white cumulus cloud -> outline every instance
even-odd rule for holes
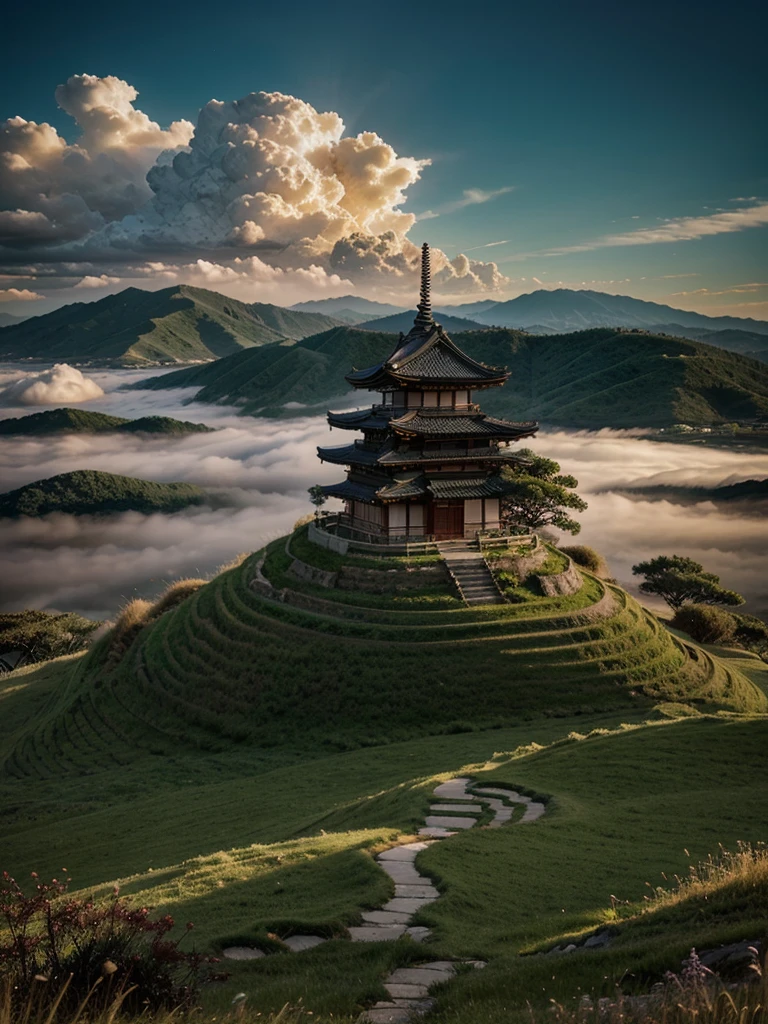
[[[0,404],[9,405],[69,405],[84,402],[104,396],[104,391],[93,379],[84,376],[80,370],[63,362],[38,373],[25,375],[6,384],[0,390]]]
[[[334,289],[339,282],[416,295],[420,249],[407,237],[417,218],[403,209],[408,191],[431,161],[400,154],[373,130],[347,136],[339,113],[320,111],[301,99],[277,92],[255,92],[235,101],[210,100],[201,110],[195,126],[178,120],[165,131],[134,106],[137,90],[119,78],[77,75],[56,90],[57,102],[77,121],[82,134],[71,146],[50,126],[12,117],[0,127],[0,183],[5,209],[0,210],[0,244],[12,266],[22,248],[34,260],[38,274],[71,279],[73,264],[90,265],[77,279],[76,288],[109,287],[130,277],[129,271],[162,263],[196,279],[215,274],[199,264],[218,267],[219,284],[243,284],[247,276],[261,289],[247,297],[262,298],[268,285],[279,300],[303,279],[307,287],[300,297]],[[437,249],[432,253],[437,289],[447,294],[494,290],[508,283],[495,265],[459,256],[451,261]],[[444,213],[490,200],[511,190],[473,188],[438,211]]]
[[[145,178],[150,167],[168,158],[164,151],[174,152],[186,146],[193,131],[190,122],[176,120],[166,131],[133,105],[138,93],[131,85],[113,76],[74,75],[56,89],[57,102],[75,121],[82,132],[74,143],[68,144],[49,123],[29,121],[18,115],[0,123],[0,189],[6,209],[0,212],[0,243],[10,246],[27,246],[32,243],[57,243],[81,239],[96,230],[141,208],[152,196]]]

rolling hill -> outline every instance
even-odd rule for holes
[[[134,420],[86,410],[67,408],[62,408],[31,414],[23,417],[0,420],[0,436],[30,436],[63,433],[138,433],[172,435],[182,435],[191,433],[210,432],[214,429],[205,425],[163,416],[145,416]]]
[[[206,361],[259,345],[302,339],[342,322],[322,314],[298,312],[263,303],[246,304],[212,291],[183,285],[150,292],[132,287],[92,303],[75,303],[46,314],[0,329],[0,359],[31,358],[68,361],[76,363],[108,363],[128,366]]]
[[[100,471],[82,470],[62,474],[39,481],[0,495],[0,517],[39,517],[54,512],[76,515],[103,515],[127,511],[137,511],[147,514],[155,512],[174,512],[191,505],[202,504],[206,493],[197,486],[185,483],[157,483]]]
[[[366,322],[362,322],[358,325],[361,329],[391,333],[407,333],[413,325],[415,312],[410,310]],[[487,325],[453,315],[444,311],[434,310],[434,316],[448,333],[456,333],[463,331],[483,330],[487,329]]]
[[[533,336],[503,328],[454,335],[455,342],[473,357],[491,365],[508,366],[512,375],[504,388],[483,393],[482,404],[487,411],[514,419],[535,419],[555,425],[595,428],[602,427],[665,426],[677,423],[701,424],[758,419],[768,416],[768,367],[745,356],[696,342],[645,333],[598,329],[562,335]],[[353,328],[336,328],[286,348],[271,346],[230,356],[208,366],[185,369],[140,383],[137,387],[158,389],[199,385],[198,401],[234,403],[252,415],[287,415],[313,407],[318,409],[349,392],[342,375],[351,368],[369,366],[389,354],[396,338]]]

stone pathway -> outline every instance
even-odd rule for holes
[[[362,925],[347,928],[350,939],[356,942],[394,941],[406,935],[416,942],[423,942],[431,936],[431,928],[411,923],[417,912],[441,896],[429,877],[420,874],[415,864],[417,856],[435,842],[477,825],[478,816],[489,810],[494,814],[487,827],[498,828],[510,821],[518,804],[526,807],[519,823],[533,822],[545,812],[545,804],[511,790],[474,785],[470,778],[454,778],[438,785],[433,792],[434,802],[419,833],[423,839],[387,849],[375,858],[379,867],[389,875],[394,884],[394,896],[380,908],[362,913]],[[358,1024],[400,1024],[430,1009],[435,1001],[427,995],[431,987],[455,976],[458,962],[437,961],[396,970],[383,981],[391,999],[379,1002],[358,1017]],[[315,935],[294,935],[282,941],[291,950],[298,953],[328,940]],[[225,958],[239,960],[255,959],[265,955],[259,949],[245,947],[231,947],[222,951]],[[477,969],[486,965],[480,961],[466,961]]]
[[[448,544],[437,543],[438,550],[457,585],[466,605],[483,604],[500,604],[504,601],[494,581],[476,541],[468,541],[463,543],[452,542]]]

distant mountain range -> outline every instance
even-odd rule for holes
[[[359,326],[366,330],[399,332],[410,329],[413,312],[350,295],[302,303],[290,309],[266,303],[244,303],[209,290],[183,285],[152,292],[131,288],[91,303],[77,303],[0,328],[0,359],[34,358],[42,360],[132,366],[205,362],[246,349],[275,343],[290,344],[340,326]],[[632,328],[693,338],[768,360],[768,322],[730,317],[713,318],[638,299],[595,292],[562,289],[536,291],[503,303],[489,300],[442,308],[437,316],[449,332],[486,329],[490,326],[509,327],[535,334],[561,334],[602,326]]]
[[[202,424],[179,420],[163,416],[146,416],[132,420],[103,413],[81,409],[60,408],[32,414],[23,417],[0,420],[0,436],[37,436],[64,433],[125,433],[175,435],[183,435],[191,433],[210,432],[214,429]]]
[[[339,325],[342,321],[324,314],[292,311],[279,306],[261,303],[246,304],[212,291],[182,285],[153,292],[130,288],[91,303],[75,303],[46,314],[0,329],[0,358],[33,358],[84,363],[109,363],[130,366],[208,361],[246,348],[278,342],[292,342]]]
[[[502,328],[454,335],[454,341],[472,357],[490,365],[505,365],[512,373],[506,386],[479,395],[486,411],[518,420],[536,419],[547,424],[587,428],[668,426],[675,423],[702,424],[768,418],[768,366],[739,354],[690,340],[607,328],[550,336],[537,336]],[[264,416],[297,415],[316,412],[350,393],[342,377],[350,368],[370,366],[390,353],[396,337],[342,326],[304,340],[291,347],[269,346],[232,355],[206,366],[185,369],[138,383],[136,387],[156,389],[199,386],[196,401],[234,403],[245,413]],[[367,394],[358,396],[361,405],[371,400]]]
[[[0,328],[17,324],[22,322],[27,318],[19,316],[2,311],[0,311]]]
[[[602,326],[633,327],[658,330],[661,324],[712,331],[737,330],[768,336],[768,322],[736,317],[709,317],[703,314],[676,309],[666,305],[633,298],[586,290],[556,289],[542,289],[502,302],[488,300],[442,307],[444,314],[465,318],[490,326],[505,326],[537,333],[562,333]],[[367,301],[346,295],[343,299],[318,300],[310,304],[300,304],[303,308],[311,305],[312,311],[335,314],[335,310],[347,306],[353,310],[363,312]],[[404,311],[391,307],[371,312],[369,320]],[[383,304],[367,303],[369,307]]]
[[[416,313],[414,309],[362,323],[358,325],[361,329],[391,333],[407,332],[412,328]],[[458,317],[445,312],[435,310],[434,317],[448,333],[477,330],[487,330],[487,325],[471,320]]]
[[[353,295],[346,295],[341,297],[307,301],[294,304],[291,309],[297,311],[328,314],[351,323],[357,323],[397,313],[404,312],[403,307],[374,301]]]

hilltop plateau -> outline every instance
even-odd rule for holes
[[[75,303],[0,329],[0,359],[32,358],[94,364],[106,363],[130,366],[206,361],[259,345],[298,340],[343,322],[321,314],[296,312],[265,303],[246,304],[209,290],[181,285],[150,292],[131,287],[92,303]]]
[[[133,420],[93,411],[69,408],[59,408],[16,418],[0,419],[0,436],[31,436],[61,433],[141,433],[161,435],[183,435],[191,433],[211,432],[213,428],[204,425],[163,416],[144,416]]]
[[[468,355],[489,365],[506,366],[512,373],[505,387],[487,392],[482,403],[492,413],[519,420],[535,419],[552,424],[585,428],[667,426],[677,423],[702,424],[759,419],[768,415],[768,367],[743,355],[693,341],[645,333],[604,328],[563,335],[536,336],[505,329],[489,329],[454,335],[453,339]],[[303,411],[298,407],[323,407],[349,393],[338,368],[370,366],[392,351],[396,337],[343,326],[302,341],[289,348],[271,346],[226,357],[208,366],[177,371],[136,385],[152,389],[199,386],[197,401],[237,404],[243,412],[255,415],[284,415]]]
[[[0,517],[39,517],[55,512],[77,515],[103,515],[127,511],[136,511],[148,514],[154,512],[174,512],[191,505],[202,504],[206,493],[195,485],[184,483],[157,483],[95,470],[79,470],[36,481],[17,489],[0,495]]]

